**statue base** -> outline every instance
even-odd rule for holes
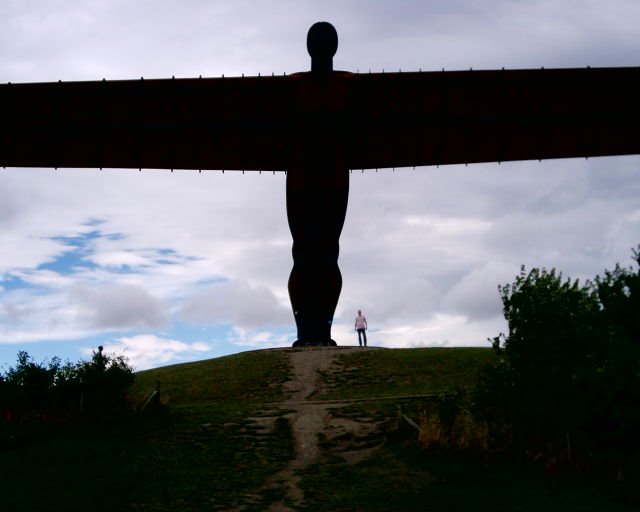
[[[294,342],[292,346],[293,348],[306,347],[336,347],[337,343],[331,339],[323,341],[308,341],[299,339]]]

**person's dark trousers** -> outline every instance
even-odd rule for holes
[[[359,345],[362,346],[363,346],[363,338],[364,340],[364,345],[366,348],[367,344],[366,329],[357,329],[358,335]]]

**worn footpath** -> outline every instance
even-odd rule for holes
[[[291,378],[283,385],[289,397],[279,404],[269,404],[273,415],[263,414],[250,420],[259,424],[264,431],[271,430],[276,418],[283,415],[289,422],[293,436],[294,454],[288,465],[281,471],[270,478],[263,490],[281,490],[280,495],[284,494],[284,500],[270,504],[269,511],[283,511],[294,510],[304,504],[304,493],[300,486],[300,474],[306,467],[338,457],[343,463],[354,464],[369,456],[383,441],[383,436],[377,445],[371,446],[370,438],[381,428],[372,418],[351,418],[334,414],[343,404],[332,401],[326,401],[314,399],[326,386],[326,376],[342,370],[336,360],[339,355],[353,352],[373,349],[354,347],[307,347],[286,350],[291,368]],[[368,442],[358,442],[367,438]],[[285,502],[293,507],[285,506]]]

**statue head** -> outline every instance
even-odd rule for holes
[[[316,22],[309,30],[307,36],[307,48],[312,60],[311,67],[311,72],[329,72],[333,70],[333,59],[338,47],[338,38],[336,29],[329,22]]]

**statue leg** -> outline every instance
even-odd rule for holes
[[[331,339],[331,327],[342,286],[342,279],[338,265],[339,239],[345,219],[348,197],[349,176],[347,168],[315,168],[311,166],[306,168],[289,170],[287,174],[287,217],[293,240],[292,252],[294,263],[288,285],[289,294],[297,327],[298,339],[294,345],[336,345]]]

